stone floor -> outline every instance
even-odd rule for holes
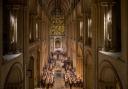
[[[64,70],[62,69],[60,70],[63,70],[59,73],[61,74],[57,73],[55,75],[55,83],[53,88],[48,88],[51,89],[70,89],[70,87],[65,87],[63,76]],[[82,88],[78,88],[72,87],[72,89],[80,89]]]
[[[55,84],[53,88],[49,88],[52,89],[70,89],[70,87],[65,87],[63,78],[56,78],[55,80]],[[83,88],[78,88],[72,87],[72,89],[81,89]]]

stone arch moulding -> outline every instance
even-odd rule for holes
[[[17,83],[21,85],[17,87],[20,87],[22,89],[22,84],[23,84],[23,67],[22,67],[22,64],[18,62],[15,63],[13,64],[12,64],[12,66],[10,67],[9,71],[6,77],[6,79],[5,78],[4,89],[7,89],[9,85],[9,83]],[[15,77],[14,77],[15,76]],[[14,79],[13,78],[14,78]],[[13,80],[12,79],[13,79]]]
[[[118,81],[120,89],[123,89],[122,83],[120,78],[114,66],[113,65],[110,61],[105,60],[101,62],[99,67],[101,68],[99,69],[99,79],[101,81],[103,80],[104,76],[106,76],[106,75],[104,75],[106,73],[107,70],[110,70],[112,74],[112,72],[114,77],[115,77],[116,81]],[[108,75],[107,76],[108,76]]]

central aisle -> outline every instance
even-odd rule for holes
[[[63,68],[61,72],[55,72],[55,83],[53,88],[48,88],[51,89],[69,89],[71,88],[69,87],[65,87],[64,76],[64,70]],[[83,89],[81,88],[77,88],[73,87],[71,89]]]
[[[55,83],[53,89],[66,89],[64,86],[64,81],[62,77],[56,77],[55,79]]]

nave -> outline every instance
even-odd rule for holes
[[[61,89],[97,89],[128,89],[128,0],[0,0],[0,89],[34,89],[38,88]]]

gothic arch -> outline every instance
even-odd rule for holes
[[[4,87],[4,89],[23,89],[23,74],[22,65],[21,64],[17,62],[18,63],[14,63],[11,67],[7,75],[6,80]]]
[[[61,8],[64,12],[65,13],[69,10],[70,6],[70,1],[68,0],[60,0]],[[44,4],[46,4],[46,8],[48,8],[48,13],[50,13],[53,9],[55,4],[55,0],[49,0]],[[56,1],[57,1],[58,0],[56,0]],[[63,3],[63,4],[62,5],[62,3]]]
[[[99,73],[100,84],[100,88],[103,89],[110,88],[119,89],[123,89],[121,82],[121,81],[117,72],[113,65],[112,66],[111,62],[107,61],[103,61],[100,65],[100,73],[99,71],[100,75]]]

